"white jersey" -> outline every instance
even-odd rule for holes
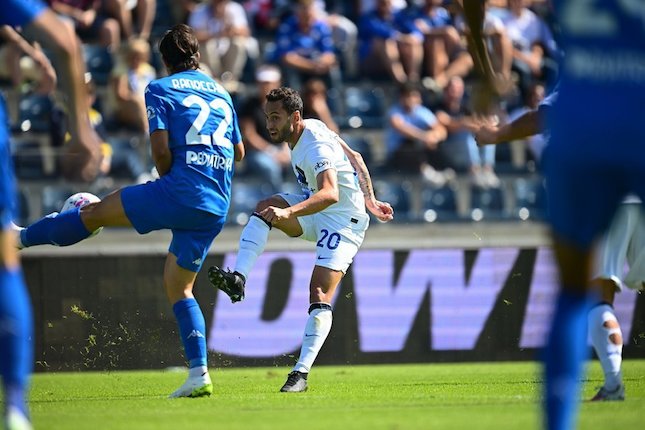
[[[322,122],[315,119],[306,119],[304,131],[292,151],[291,158],[292,166],[297,179],[306,197],[317,192],[317,175],[325,170],[332,169],[336,170],[339,193],[339,201],[323,210],[326,215],[354,216],[363,219],[367,218],[363,193],[360,189],[356,172],[347,158],[339,142],[340,137]]]

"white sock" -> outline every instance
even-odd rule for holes
[[[205,366],[198,366],[189,369],[189,376],[190,378],[195,377],[200,377],[205,374],[203,373],[208,373],[208,368]]]
[[[270,228],[269,224],[256,214],[253,214],[244,228],[241,235],[239,245],[239,249],[236,260],[235,271],[241,274],[248,280],[248,275],[255,263],[258,257],[263,251],[268,239]]]
[[[618,387],[622,382],[621,364],[622,362],[622,343],[619,345],[614,344],[610,339],[610,335],[617,334],[622,338],[622,334],[620,328],[610,328],[604,327],[604,323],[608,321],[613,321],[618,324],[613,308],[606,303],[593,307],[588,316],[589,330],[592,343],[598,357],[605,376],[605,388],[612,391]]]
[[[309,373],[312,366],[331,329],[333,316],[330,305],[325,303],[313,304],[316,305],[322,305],[324,308],[316,308],[310,311],[308,319],[305,328],[299,360],[292,370],[305,373]]]

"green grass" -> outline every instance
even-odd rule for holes
[[[309,392],[288,394],[278,392],[289,370],[284,368],[213,369],[210,373],[216,388],[213,397],[197,399],[166,399],[167,395],[183,382],[186,373],[153,371],[123,372],[43,373],[34,375],[31,394],[31,409],[36,429],[156,429],[320,429],[340,430],[349,429],[520,429],[540,429],[539,382],[539,367],[534,363],[431,364],[404,365],[316,367],[309,378]],[[628,399],[624,402],[582,403],[580,429],[607,428],[625,430],[642,428],[642,406],[645,399],[645,360],[628,360],[623,363]],[[584,398],[591,398],[602,379],[598,362],[593,362],[584,385]]]

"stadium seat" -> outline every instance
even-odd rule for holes
[[[84,44],[83,49],[87,71],[91,74],[93,80],[97,86],[105,86],[108,84],[110,76],[114,63],[112,55],[109,50],[105,47],[97,45]]]
[[[411,198],[412,184],[408,181],[399,182],[378,180],[373,183],[375,192],[379,200],[388,202],[392,205],[397,221],[403,221],[415,219],[412,210]]]
[[[457,208],[457,200],[455,190],[449,186],[445,186],[440,188],[424,188],[421,193],[421,206],[423,219],[427,222],[444,221],[455,221],[459,219]]]
[[[36,94],[26,94],[21,97],[19,103],[18,124],[15,124],[14,131],[21,132],[49,133],[51,129],[51,124],[53,104],[49,96]]]
[[[479,221],[486,220],[488,221],[508,219],[508,215],[505,209],[503,189],[498,188],[483,189],[473,185],[471,188],[470,211],[472,221]]]
[[[342,137],[349,146],[354,150],[360,153],[365,163],[368,167],[371,165],[373,157],[371,144],[368,139],[359,136],[353,135],[343,135]]]
[[[228,216],[228,222],[240,225],[245,225],[249,217],[255,210],[257,203],[272,194],[267,190],[261,184],[254,181],[248,181],[244,182],[238,181],[233,183],[232,190],[231,205]]]
[[[42,212],[41,216],[43,216],[53,212],[59,212],[63,206],[66,199],[70,196],[75,193],[74,189],[68,186],[60,185],[53,185],[51,186],[45,186],[42,191]]]
[[[538,177],[532,178],[517,178],[513,184],[513,188],[515,200],[515,204],[512,212],[512,216],[524,220],[530,219],[533,220],[544,220],[546,216],[546,191],[543,178]]]
[[[386,97],[383,89],[379,88],[346,87],[344,91],[344,104],[345,109],[343,121],[341,121],[341,127],[356,128],[380,128],[384,126],[385,122]]]

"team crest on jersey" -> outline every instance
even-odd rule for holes
[[[314,169],[316,171],[320,170],[324,168],[330,168],[331,166],[331,161],[329,160],[322,160],[320,161],[319,161],[315,164]]]
[[[153,119],[156,115],[154,108],[150,106],[149,105],[146,109],[146,112],[148,120]]]

